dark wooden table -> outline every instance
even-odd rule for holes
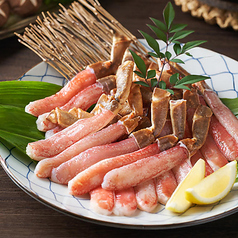
[[[238,237],[238,215],[237,213],[221,219],[204,224],[191,227],[167,230],[138,230],[124,229],[102,226],[79,220],[62,214],[36,201],[16,186],[6,174],[2,168],[0,168],[0,237],[90,237],[164,237],[195,237],[225,237]],[[150,23],[149,17],[154,17],[162,20],[162,11],[167,1],[163,0],[114,0],[112,1],[102,0],[101,4],[118,20],[128,29],[139,38],[138,28],[149,33],[149,30],[146,25]],[[195,33],[188,38],[188,40],[207,40],[203,47],[216,51],[232,58],[238,61],[238,33],[230,29],[220,29],[217,25],[213,26],[209,25],[200,19],[194,18],[188,13],[183,13],[180,7],[174,5],[176,13],[176,23],[188,23],[188,29],[195,30]],[[41,61],[39,57],[18,42],[17,37],[12,37],[0,41],[0,80],[14,80],[33,67]]]

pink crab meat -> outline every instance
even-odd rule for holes
[[[111,215],[114,207],[114,196],[115,198],[114,191],[112,191],[106,190],[100,187],[98,187],[90,192],[90,207],[96,212],[103,215]]]
[[[156,207],[158,203],[157,195],[155,187],[155,183],[154,179],[150,179],[152,180],[149,180],[139,184],[136,186],[134,188],[136,194],[136,198],[137,206],[140,210],[148,212],[152,212]]]
[[[133,188],[129,188],[127,189],[115,191],[115,202],[114,206],[113,211],[114,214],[120,216],[131,216],[136,212],[137,208],[136,196]]]
[[[80,72],[63,87],[60,91],[55,94],[45,98],[38,100],[32,102],[27,105],[25,109],[26,112],[38,117],[40,115],[44,113],[49,112],[53,109],[57,107],[63,106],[66,103],[75,95],[80,91],[87,87],[88,86],[95,83],[96,81],[96,76],[93,69],[88,68]]]
[[[59,154],[53,157],[47,158],[40,161],[37,165],[34,172],[39,177],[50,177],[52,169],[57,167],[61,165],[63,163],[69,160],[73,157],[90,148],[96,146],[107,144],[117,140],[119,138],[125,134],[126,134],[126,130],[124,125],[119,122],[114,124],[113,124],[97,132],[89,135],[83,138],[64,150]],[[112,136],[108,136],[109,133]],[[77,168],[76,166],[75,169]]]
[[[115,114],[108,110],[104,109],[102,112],[90,118],[80,119],[70,126],[50,137],[46,139],[30,143],[27,145],[26,152],[29,157],[35,160],[43,160],[41,159],[52,157],[58,154],[67,148],[84,137],[101,129],[104,127],[114,118]]]
[[[63,163],[57,167],[52,170],[51,175],[51,180],[56,183],[67,184],[69,180],[73,179],[76,175],[89,167],[94,164],[104,159],[105,159],[121,155],[135,151],[139,149],[137,144],[133,138],[129,138],[118,142],[93,147],[81,153],[69,160]],[[108,133],[106,138],[111,138],[114,134]],[[108,137],[108,135],[109,134],[112,136]]]
[[[76,175],[75,177],[68,182],[68,185],[69,193],[73,195],[81,195],[87,193],[93,189],[97,187],[102,183],[104,175],[111,170],[133,162],[152,155],[159,153],[160,151],[158,147],[157,143],[155,143],[144,148],[131,153],[126,154],[107,159],[105,159],[91,166],[85,170]]]
[[[176,166],[180,164],[185,160],[189,158],[189,153],[187,147],[184,145],[179,143],[178,145],[172,148],[155,155],[139,160],[135,162],[113,170],[109,171],[104,177],[102,185],[103,189],[114,190],[118,190],[127,188],[135,186],[145,181],[153,178],[168,171]]]
[[[216,118],[214,115],[211,120],[209,131],[221,152],[222,152],[229,161],[236,160],[238,160],[238,144],[236,141],[227,131]]]

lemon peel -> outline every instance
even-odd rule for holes
[[[185,192],[187,189],[192,187],[199,183],[205,176],[205,162],[203,159],[199,159],[193,167],[186,176],[180,183],[175,190],[170,198],[166,204],[165,208],[171,211],[178,213],[182,213],[186,211],[192,204],[192,202],[188,201],[185,197]]]
[[[232,161],[216,171],[205,178],[199,183],[193,187],[189,188],[185,191],[185,196],[188,201],[195,204],[205,205],[214,203],[219,201],[222,199],[229,193],[233,186],[235,182],[237,173],[237,161]]]

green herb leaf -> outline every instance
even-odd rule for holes
[[[181,84],[179,85],[175,85],[174,88],[181,89],[190,90],[190,88],[185,85]]]
[[[160,58],[160,55],[156,55],[158,54],[151,52],[149,52],[147,53],[153,57],[158,58]]]
[[[159,88],[164,89],[166,89],[166,83],[165,82],[161,80],[160,82],[159,80]]]
[[[152,78],[151,81],[151,86],[152,88],[156,86],[158,81],[157,80],[156,78]]]
[[[152,78],[156,76],[156,71],[154,70],[149,70],[147,73],[147,79],[148,79]]]
[[[165,55],[168,60],[171,60],[169,59],[173,56],[172,55],[168,50],[167,52],[166,50]]]
[[[165,8],[163,12],[164,19],[167,27],[167,29],[169,29],[175,17],[175,12],[171,3],[172,2],[168,2],[168,3]]]
[[[135,63],[138,68],[141,72],[143,76],[143,78],[146,78],[146,66],[143,60],[134,52],[130,50],[129,50],[131,53],[133,57]]]
[[[156,27],[152,25],[149,25],[148,23],[148,25],[156,35],[157,37],[166,43],[167,43],[167,37],[165,33]]]
[[[136,73],[139,77],[144,78],[146,77],[141,73],[141,72],[135,70],[135,71],[132,72]]]
[[[198,40],[197,41],[193,41],[185,43],[182,48],[182,53],[183,53],[189,50],[202,44],[206,42],[207,41]]]
[[[159,20],[158,20],[154,18],[150,18],[159,29],[165,32],[167,31],[167,28],[165,24]]]
[[[138,84],[146,87],[150,87],[148,84],[142,81],[136,81],[133,83]]]
[[[178,81],[177,81],[176,85],[192,84],[203,80],[209,79],[210,78],[206,76],[196,75],[188,75],[186,76],[180,80]]]
[[[174,95],[174,91],[170,89],[166,89],[166,91],[170,92],[173,96]]]
[[[171,76],[170,77],[169,81],[171,85],[172,83],[172,85],[176,84],[176,83],[179,79],[179,73],[176,73]]]
[[[170,61],[177,63],[178,63],[185,64],[183,63],[185,62],[180,59],[171,59]]]
[[[175,24],[173,25],[172,25],[170,29],[170,33],[174,33],[178,31],[182,30],[186,27],[188,26],[185,24]]]
[[[175,33],[172,37],[169,38],[169,41],[174,43],[174,41],[185,38],[186,37],[194,32],[195,31],[189,30],[184,31],[186,30],[182,31],[180,31]]]
[[[179,44],[174,44],[173,49],[176,55],[179,55],[181,52],[181,45]]]
[[[142,31],[140,31],[140,32],[146,40],[149,46],[159,55],[160,53],[160,48],[158,42],[152,37],[148,34]]]

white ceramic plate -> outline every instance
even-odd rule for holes
[[[211,221],[232,214],[238,210],[238,193],[236,185],[225,199],[215,204],[208,206],[193,206],[183,214],[177,215],[165,210],[163,205],[159,205],[155,213],[147,213],[138,210],[135,215],[131,217],[111,216],[106,216],[100,215],[91,210],[89,204],[89,200],[87,196],[76,197],[68,194],[67,186],[56,184],[47,179],[39,179],[34,174],[35,165],[29,158],[10,145],[2,142],[0,142],[1,165],[9,176],[20,188],[39,201],[52,208],[69,215],[77,218],[96,223],[110,226],[143,229],[163,229],[195,225]],[[193,56],[192,58],[187,56],[182,57],[185,62],[184,68],[189,72],[193,74],[207,75],[212,78],[208,82],[217,93],[221,97],[225,97],[232,98],[237,97],[238,91],[238,62],[227,57],[203,48],[196,48],[190,51]],[[42,81],[63,84],[64,80],[57,72],[45,63],[42,62],[24,75],[20,80]]]

